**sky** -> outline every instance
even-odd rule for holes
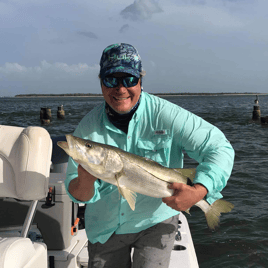
[[[50,94],[75,93],[101,93],[99,78],[99,61],[103,50],[108,46],[115,43],[129,43],[136,47],[142,59],[143,68],[146,72],[143,82],[143,90],[152,93],[175,93],[186,92],[190,93],[245,92],[268,93],[268,0],[98,0],[75,0],[0,0],[0,96],[12,96],[19,94],[45,93]]]

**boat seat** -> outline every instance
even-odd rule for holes
[[[0,238],[0,268],[47,268],[47,252],[46,245],[42,243],[34,243],[28,238],[28,234],[36,209],[38,200],[46,198],[48,190],[48,180],[50,171],[52,147],[52,142],[49,134],[44,128],[38,127],[29,127],[25,128],[0,125],[0,198],[14,198],[22,200],[32,201],[19,237],[5,238]]]
[[[0,238],[0,268],[25,268],[42,267],[47,268],[47,252],[45,244],[41,243],[32,243],[30,239],[21,237],[14,237],[10,238]]]

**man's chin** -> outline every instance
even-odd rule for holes
[[[117,112],[119,114],[123,114],[121,115],[129,113],[132,109],[131,107],[130,109],[121,111],[121,110],[114,109],[116,113]]]

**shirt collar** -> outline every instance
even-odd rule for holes
[[[145,97],[143,91],[141,91],[141,93],[138,106],[131,119],[129,122],[129,125],[133,120],[135,124],[139,119],[143,113],[143,112],[145,108]],[[103,108],[103,118],[104,126],[108,129],[114,132],[121,133],[121,130],[114,126],[109,119],[109,117],[107,114],[106,106],[105,104],[107,103],[104,103]]]

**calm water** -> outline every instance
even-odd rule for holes
[[[182,97],[167,97],[165,98],[200,116],[222,130],[235,149],[236,154],[234,167],[231,178],[223,192],[224,198],[235,205],[235,209],[231,213],[222,215],[220,229],[214,232],[208,231],[203,214],[199,209],[193,208],[191,212],[192,216],[187,216],[192,234],[199,262],[200,268],[215,267],[226,267],[230,268],[237,267],[268,267],[268,148],[268,128],[251,121],[255,96],[186,96]],[[102,102],[102,98],[69,98],[39,98],[31,99],[25,98],[21,99],[15,98],[0,98],[0,124],[26,127],[30,125],[40,125],[39,117],[40,107],[51,107],[53,119],[50,125],[44,126],[53,137],[73,132],[77,124],[86,113],[99,103]],[[260,96],[259,98],[262,115],[268,117],[268,96]],[[65,120],[57,120],[57,107],[63,104],[66,115]],[[186,158],[186,167],[197,165],[193,160]]]

